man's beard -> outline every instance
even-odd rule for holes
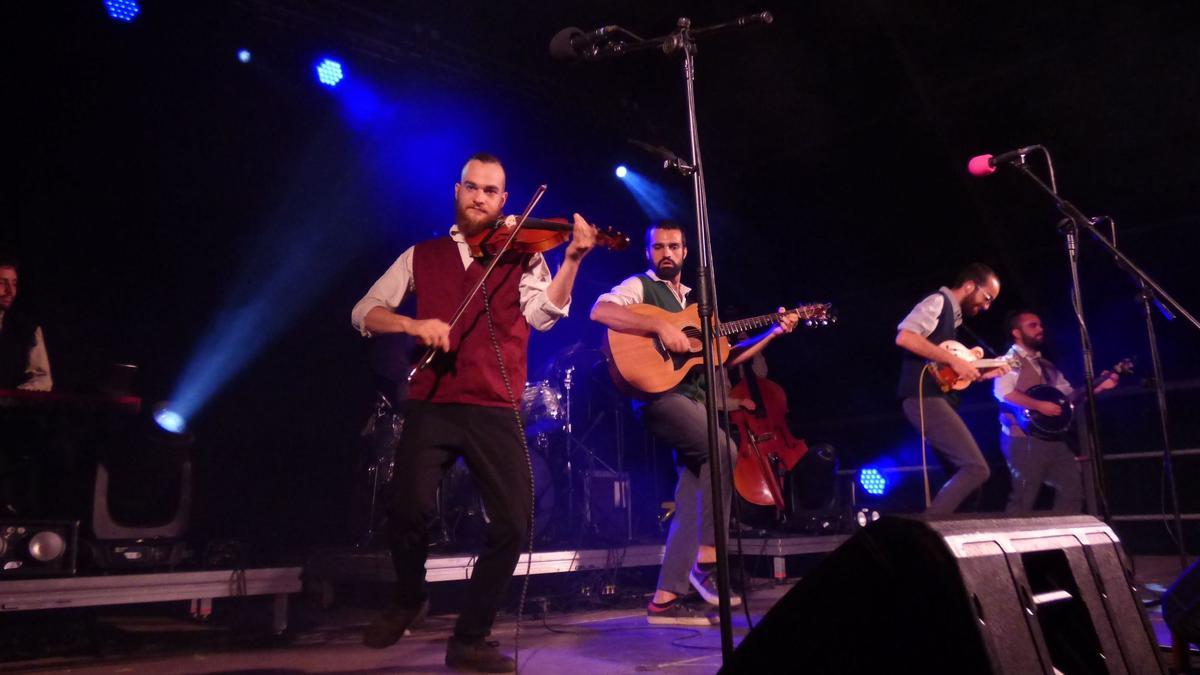
[[[472,235],[477,233],[483,229],[483,227],[499,218],[498,212],[495,216],[483,215],[477,211],[470,210],[462,205],[456,203],[455,212],[455,223],[460,231],[467,235]]]
[[[1036,350],[1040,350],[1044,347],[1046,339],[1044,334],[1036,337],[1030,336],[1025,336],[1025,342],[1026,346]]]
[[[681,270],[680,266],[674,264],[667,266],[663,266],[661,262],[656,267],[656,273],[661,279],[668,280],[672,280],[679,276]]]

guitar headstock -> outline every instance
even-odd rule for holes
[[[595,243],[598,246],[604,247],[614,251],[623,251],[630,245],[630,238],[625,234],[615,230],[611,226],[602,230],[597,228]]]
[[[1112,367],[1111,372],[1121,375],[1132,375],[1135,371],[1135,361],[1134,357],[1128,357],[1123,359]]]
[[[788,311],[796,314],[800,324],[806,327],[826,327],[837,323],[838,319],[836,312],[833,307],[832,303],[811,303],[802,304]]]

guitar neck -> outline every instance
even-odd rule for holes
[[[778,323],[782,315],[778,313],[772,313],[718,324],[716,332],[719,337],[732,335],[772,325]]]
[[[1007,360],[1000,358],[996,358],[992,359],[978,359],[969,363],[977,369],[982,369],[997,368],[1008,364]]]

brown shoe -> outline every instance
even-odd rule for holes
[[[386,610],[365,629],[362,642],[365,646],[378,649],[385,648],[394,644],[401,638],[410,627],[419,623],[423,620],[429,609],[429,602],[427,598],[417,609],[394,607]]]
[[[458,671],[497,673],[515,672],[515,660],[501,653],[498,648],[499,643],[494,641],[481,640],[474,642],[467,642],[452,636],[448,642],[445,660],[446,666]]]

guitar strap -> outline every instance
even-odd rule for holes
[[[1053,384],[1057,379],[1058,372],[1054,365],[1047,359],[1039,355],[1037,362],[1042,372],[1042,378],[1045,384],[1053,385]]]

